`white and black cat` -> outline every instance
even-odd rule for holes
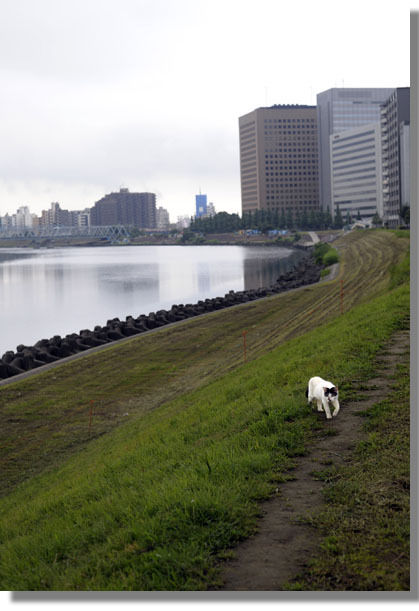
[[[317,403],[317,411],[325,411],[327,420],[337,415],[340,409],[338,398],[338,388],[332,383],[317,376],[311,378],[308,383],[308,387],[306,391],[306,396],[308,399],[308,404],[315,400]],[[331,414],[329,404],[331,404],[334,408],[333,414]]]

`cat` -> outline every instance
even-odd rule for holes
[[[317,411],[325,411],[327,420],[338,415],[340,408],[338,397],[338,387],[332,383],[317,376],[311,378],[308,383],[308,387],[306,391],[306,396],[308,399],[308,403],[311,403],[314,399],[317,403]],[[333,414],[331,414],[329,404],[331,404],[334,408]]]

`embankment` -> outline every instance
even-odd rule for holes
[[[304,395],[305,384],[313,371],[325,371],[339,386],[343,415],[347,399],[375,373],[375,356],[397,329],[405,329],[408,323],[409,293],[406,284],[389,291],[389,268],[405,254],[405,245],[387,236],[373,235],[345,240],[345,256],[340,271],[347,284],[347,308],[342,316],[332,296],[339,281],[319,284],[192,320],[155,334],[151,353],[146,354],[147,335],[1,390],[2,475],[8,473],[7,488],[15,476],[14,489],[9,488],[0,503],[0,525],[2,536],[0,584],[4,590],[30,591],[166,591],[203,590],[217,581],[216,560],[229,554],[230,548],[256,531],[261,500],[280,493],[282,484],[290,477],[297,458],[306,455],[314,433],[326,435],[328,425],[308,408]],[[389,586],[385,571],[401,560],[400,551],[392,546],[390,558],[385,548],[372,558]],[[248,328],[252,361],[233,361],[232,356],[237,350],[237,333]],[[173,395],[144,410],[147,391],[167,387],[177,374],[177,388],[172,386]],[[368,250],[373,258],[365,257],[364,277],[351,275]],[[381,278],[373,265],[377,248],[383,254]],[[212,357],[223,366],[205,379]],[[363,565],[356,564],[357,573],[369,572],[371,557],[367,556]],[[376,500],[386,513],[380,484]],[[352,539],[363,540],[362,523]],[[94,401],[94,413],[89,422],[89,401]],[[113,421],[107,430],[100,427],[106,418]],[[186,342],[185,360],[178,356]],[[252,358],[257,345],[261,358]],[[399,405],[392,400],[392,409],[399,411]],[[115,414],[119,411],[124,415],[118,422]],[[365,281],[365,294],[358,288]],[[371,452],[377,447],[371,437]],[[403,530],[403,550],[407,536]]]
[[[0,495],[18,483],[78,452],[86,443],[111,431],[128,420],[139,418],[178,396],[201,388],[240,367],[245,359],[250,362],[284,344],[348,312],[355,306],[387,291],[391,269],[404,257],[409,242],[383,231],[364,234],[354,232],[339,240],[338,248],[342,256],[337,277],[290,291],[194,317],[86,351],[24,374],[0,382],[0,443],[2,461],[0,472]],[[90,408],[94,411],[91,430],[88,429]],[[312,348],[312,359],[322,349],[318,346]],[[340,344],[344,338],[336,335],[332,342]],[[286,380],[278,379],[278,388],[284,387]],[[244,355],[244,331],[247,351]]]

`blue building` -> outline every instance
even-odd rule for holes
[[[207,195],[205,194],[198,194],[200,195],[196,195],[196,216],[197,218],[202,217],[207,215]]]

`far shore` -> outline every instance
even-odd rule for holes
[[[0,239],[0,248],[26,248],[30,249],[49,248],[84,247],[123,246],[210,246],[231,245],[242,246],[273,246],[289,248],[306,248],[314,245],[308,232],[300,232],[297,234],[291,233],[286,236],[271,236],[262,234],[250,235],[244,235],[236,233],[197,235],[193,239],[185,240],[178,236],[145,235],[136,237],[125,241],[114,242],[104,239],[86,237],[62,238],[53,239],[49,238],[36,239],[32,238],[10,239]],[[330,241],[344,232],[335,230],[333,231],[320,231],[316,232],[321,240]]]

